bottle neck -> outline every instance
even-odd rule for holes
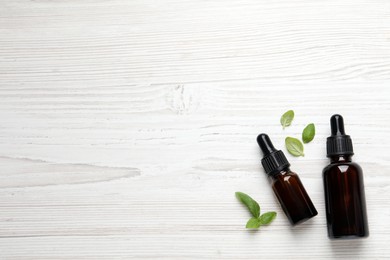
[[[331,163],[346,162],[352,162],[352,155],[334,155],[336,156],[331,156],[330,159]]]

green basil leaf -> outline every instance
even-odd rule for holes
[[[307,125],[304,129],[302,133],[302,139],[304,143],[308,143],[314,139],[315,133],[315,126],[312,122],[311,124]]]
[[[258,218],[254,218],[254,217],[250,219],[249,219],[246,225],[246,228],[259,228],[261,225],[260,219]]]
[[[249,196],[247,194],[240,192],[236,192],[235,194],[238,199],[244,204],[245,204],[253,216],[253,217],[258,218],[260,214],[260,207],[258,203]]]
[[[268,212],[263,214],[262,214],[259,219],[261,225],[266,225],[272,222],[275,218],[277,214],[276,212]]]
[[[289,153],[293,155],[294,156],[304,156],[304,149],[303,145],[300,140],[290,137],[286,137],[285,142],[286,147]]]
[[[284,130],[286,126],[290,126],[292,121],[294,117],[294,111],[292,110],[288,110],[290,111],[285,112],[282,116],[280,120],[280,122],[283,127]]]

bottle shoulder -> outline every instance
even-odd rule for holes
[[[323,170],[323,175],[328,174],[332,172],[338,172],[342,171],[344,172],[349,171],[362,172],[362,169],[359,164],[358,164],[354,162],[335,162],[337,163],[332,163],[326,166]]]
[[[272,182],[284,181],[283,180],[293,177],[291,178],[298,178],[298,176],[295,172],[289,171],[284,171],[272,176],[271,177]]]

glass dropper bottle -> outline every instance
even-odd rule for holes
[[[369,237],[369,232],[366,208],[365,192],[364,187],[363,172],[360,166],[356,163],[352,162],[353,150],[351,137],[345,133],[343,116],[336,114],[330,118],[331,132],[331,136],[327,138],[327,156],[330,160],[330,164],[323,170],[323,176],[328,234],[329,238],[334,239],[342,238],[347,239],[365,237]]]
[[[275,149],[268,135],[263,133],[257,136],[257,141],[262,151],[264,156],[261,161],[265,171],[271,180],[272,188],[292,226],[305,221],[317,215],[318,213],[297,174],[290,170],[290,164],[282,151]]]

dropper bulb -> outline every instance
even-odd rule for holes
[[[338,114],[334,114],[330,119],[331,130],[331,134],[332,135],[327,138],[327,157],[337,156],[344,155],[353,155],[353,148],[352,141],[350,136],[345,134],[343,117]]]
[[[257,142],[259,145],[264,155],[265,156],[273,152],[277,151],[273,145],[268,135],[263,133],[257,136]]]
[[[336,114],[332,116],[330,120],[331,127],[331,131],[332,135],[345,135],[344,124],[342,115]]]

